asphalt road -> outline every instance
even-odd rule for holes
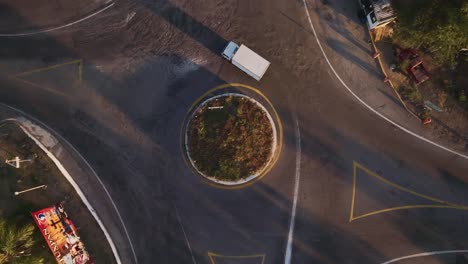
[[[38,118],[59,132],[85,156],[107,186],[121,213],[136,251],[138,263],[284,263],[295,183],[300,175],[291,263],[378,263],[421,252],[467,249],[468,213],[461,205],[468,204],[468,161],[423,142],[389,124],[360,105],[342,86],[328,67],[312,33],[301,1],[182,1],[116,1],[112,8],[77,25],[43,35],[2,38],[0,42],[1,102],[15,106]],[[284,130],[283,149],[277,164],[262,180],[249,187],[235,190],[224,190],[207,185],[186,166],[180,151],[180,129],[186,113],[194,100],[212,88],[225,83],[240,83],[253,86],[266,95],[278,111]],[[218,55],[230,39],[247,45],[271,61],[272,65],[260,83],[256,82]],[[8,20],[21,21],[19,29],[10,28],[4,32],[36,27],[37,21],[49,21],[51,13],[36,13],[33,20],[21,15],[28,5],[10,5]],[[467,263],[463,255],[450,254],[416,258],[404,263]],[[133,263],[132,254],[128,248],[121,252],[125,263]],[[61,16],[68,18],[76,18],[75,12],[65,8]],[[314,1],[310,1],[310,13],[315,16]],[[240,93],[251,93],[245,89],[232,87]],[[68,1],[60,1],[66,7]]]

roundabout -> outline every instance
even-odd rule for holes
[[[321,45],[326,53],[333,47],[346,55],[349,49],[341,48],[338,33],[324,30],[324,23],[311,7],[309,15],[298,2],[258,1],[254,6],[242,1],[234,9],[229,1],[207,1],[201,5],[188,1],[146,1],[139,3],[129,1],[115,1],[115,5],[81,24],[81,31],[56,30],[53,34],[3,38],[0,65],[4,85],[0,92],[1,102],[22,110],[47,124],[65,138],[87,160],[94,173],[72,175],[88,194],[89,201],[105,201],[97,212],[108,230],[123,263],[257,263],[380,263],[418,256],[418,252],[436,252],[430,258],[454,258],[453,253],[465,253],[461,247],[467,243],[466,211],[442,205],[428,208],[428,196],[455,204],[468,204],[467,165],[465,160],[431,144],[426,144],[362,106],[360,101],[343,88],[343,82],[356,81],[360,85],[368,81],[365,69],[349,67],[349,72],[330,68],[329,64],[340,66],[341,56],[323,57]],[[218,55],[230,39],[241,41],[253,47],[273,63],[261,82],[256,82]],[[36,28],[47,29],[85,17],[111,5],[108,1],[93,1],[88,11],[64,13],[54,17],[52,11],[27,10],[38,15],[37,23],[18,24],[18,28],[3,27],[0,33],[9,34],[27,33]],[[241,114],[227,100],[243,101],[254,116]],[[309,19],[314,23],[317,37],[326,41],[318,43],[308,26]],[[117,28],[107,21],[116,18],[124,26]],[[263,11],[261,16],[244,14],[257,9]],[[415,258],[416,263],[429,263],[421,258]],[[63,149],[51,149],[61,156]],[[244,130],[240,124],[251,120]],[[14,26],[16,21],[12,18],[7,21]],[[71,5],[86,5],[87,1]]]
[[[215,187],[233,189],[245,187],[264,177],[278,159],[281,151],[283,132],[281,122],[277,113],[270,101],[258,90],[250,86],[242,84],[224,84],[211,89],[196,100],[188,111],[181,130],[181,149],[187,165],[206,182]]]
[[[218,184],[230,186],[244,184],[255,179],[261,175],[270,164],[276,151],[277,134],[275,124],[271,116],[261,104],[252,98],[241,94],[230,93],[214,96],[204,101],[192,112],[185,130],[185,142],[186,154],[191,164],[198,174]]]

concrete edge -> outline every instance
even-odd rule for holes
[[[40,140],[33,136],[27,128],[22,125],[22,121],[15,118],[9,118],[0,121],[5,122],[11,122],[17,125],[29,138],[33,140],[40,149],[44,151],[47,155],[54,163],[62,174],[73,187],[80,198],[94,218],[100,227],[104,234],[114,255],[115,259],[118,264],[122,264],[119,254],[113,241],[110,235],[105,226],[97,214],[94,208],[90,203],[78,185],[58,159],[42,144]],[[27,121],[33,124],[35,123],[23,117]],[[36,124],[36,126],[41,127]]]
[[[187,156],[190,163],[197,173],[204,177],[205,179],[220,185],[229,186],[233,186],[242,185],[250,182],[254,180],[263,174],[267,168],[269,168],[275,156],[277,145],[277,131],[275,123],[273,119],[267,109],[260,103],[256,100],[249,96],[243,94],[235,93],[225,93],[210,97],[203,101],[194,109],[190,115],[185,126],[184,137],[185,155]],[[189,150],[188,143],[188,127],[189,127],[194,114],[204,105],[209,102],[218,98],[224,97],[226,96],[235,96],[245,98],[250,101],[256,104],[266,114],[272,128],[273,132],[273,139],[271,152],[268,161],[263,168],[256,173],[245,178],[234,182],[230,181],[218,180],[199,171],[190,155]]]
[[[371,106],[367,103],[353,91],[341,77],[331,63],[326,53],[318,36],[310,14],[308,5],[306,0],[302,0],[302,2],[310,28],[312,29],[313,35],[325,60],[332,72],[345,89],[362,105],[377,116],[398,128],[404,132],[416,138],[433,146],[455,155],[464,159],[468,159],[468,155],[458,151],[452,149],[441,144],[435,142],[407,128],[388,117],[383,114]]]

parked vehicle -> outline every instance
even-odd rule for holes
[[[239,46],[234,41],[230,41],[222,53],[222,57],[229,61],[234,65],[258,81],[261,79],[267,70],[270,64],[271,63],[253,51],[243,44]]]
[[[358,0],[359,5],[361,10],[358,13],[360,20],[365,21],[367,25],[369,30],[373,30],[379,27],[384,26],[391,22],[395,20],[396,16],[394,11],[391,5],[391,0]]]

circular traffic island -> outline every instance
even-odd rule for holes
[[[276,145],[276,129],[271,117],[265,108],[257,101],[244,95],[231,93],[216,96],[208,99],[201,103],[192,113],[187,124],[185,134],[185,145],[188,158],[191,164],[199,174],[211,181],[224,185],[237,185],[246,183],[253,180],[261,175],[271,162]]]

